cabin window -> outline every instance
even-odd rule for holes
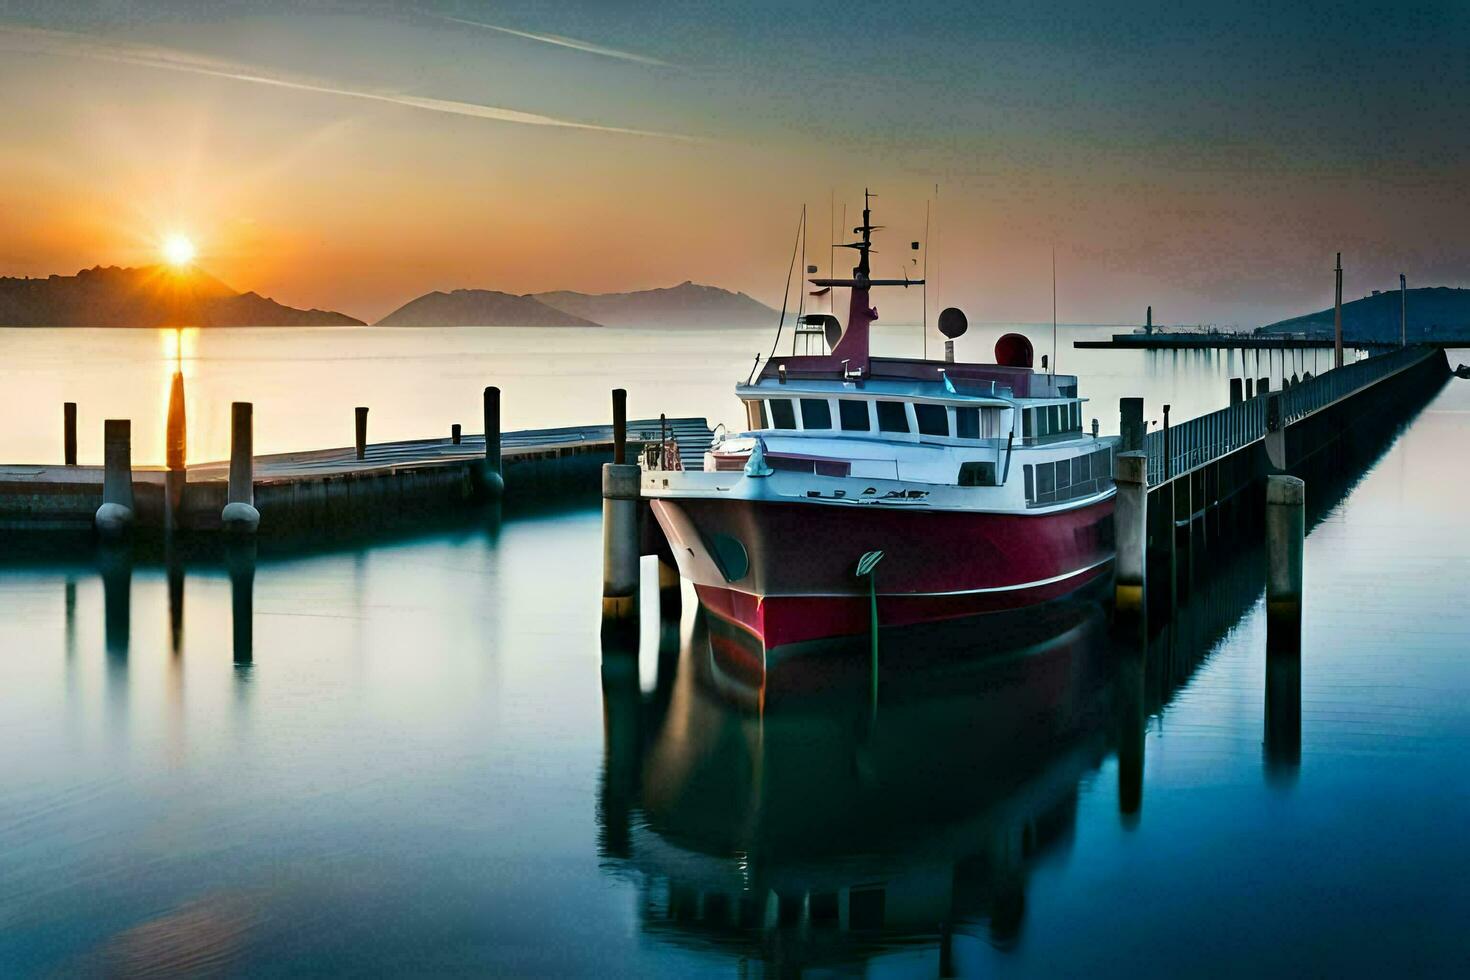
[[[1037,422],[1037,435],[1043,437],[1051,434],[1052,430],[1050,423],[1050,416],[1046,408],[1042,407],[1035,410]]]
[[[1089,496],[1104,491],[1112,483],[1112,454],[1110,449],[1104,449],[1093,453],[1068,459],[1036,465],[1033,484],[1032,466],[1025,466],[1026,496],[1029,505],[1046,505]]]
[[[1072,431],[1081,431],[1082,426],[1080,402],[1073,402],[1071,405],[1071,427]]]
[[[1023,422],[1023,438],[1032,438],[1034,433],[1033,410],[1026,410],[1022,412]]]
[[[987,461],[969,461],[961,464],[958,480],[958,486],[975,487],[989,487],[997,485],[995,463]]]
[[[762,430],[768,428],[767,415],[764,402],[760,400],[751,400],[746,403],[747,409],[749,426],[751,430]]]
[[[1036,464],[1036,488],[1038,500],[1050,502],[1054,497],[1056,486],[1056,478],[1055,465],[1051,463]]]
[[[944,406],[934,404],[916,403],[914,406],[918,430],[922,435],[943,436],[949,436],[948,413]]]
[[[1063,432],[1066,427],[1063,422],[1062,417],[1062,413],[1064,406],[1055,406],[1049,406],[1048,411],[1050,423],[1050,432],[1056,434]]]
[[[796,423],[794,409],[790,399],[772,399],[769,404],[774,429],[796,429]]]
[[[841,428],[846,431],[871,431],[871,423],[868,403],[863,400],[842,399],[838,403]]]
[[[800,400],[803,429],[831,429],[831,412],[829,402],[825,399],[816,399],[804,398]]]
[[[885,432],[894,432],[905,433],[910,432],[905,403],[901,402],[880,400],[875,403],[876,407],[879,430]]]
[[[980,410],[976,408],[955,408],[955,433],[957,437],[965,439],[978,439],[980,435]]]

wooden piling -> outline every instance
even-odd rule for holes
[[[641,468],[635,464],[607,463],[602,469],[604,573],[603,578],[603,630],[631,627],[636,630],[638,619],[639,566],[640,562],[639,515]]]
[[[127,530],[134,518],[134,503],[131,468],[130,420],[109,419],[104,421],[104,467],[103,500],[95,515],[96,528],[105,536],[116,536]]]
[[[1267,602],[1268,651],[1273,654],[1298,654],[1300,650],[1304,555],[1305,515],[1305,485],[1301,479],[1283,475],[1272,475],[1267,478],[1266,498]]]
[[[505,487],[502,465],[501,426],[501,390],[495,386],[487,386],[483,392],[483,417],[485,436],[485,459],[481,471],[481,485],[485,494],[493,499],[501,497]]]
[[[77,404],[73,402],[65,402],[63,408],[64,421],[63,429],[64,466],[77,466]]]
[[[171,471],[183,471],[185,467],[187,441],[184,390],[184,382],[182,372],[175,372],[172,379],[168,409],[166,431],[166,468]]]
[[[1120,451],[1125,452],[1143,450],[1146,429],[1143,416],[1144,402],[1142,398],[1134,397],[1120,398]]]
[[[626,389],[614,389],[612,393],[613,417],[614,465],[622,465],[626,463]]]
[[[1244,393],[1243,382],[1241,378],[1231,378],[1229,381],[1229,404],[1233,406],[1241,402],[1244,397]]]
[[[1257,382],[1256,391],[1258,395],[1268,394],[1271,390],[1269,377],[1260,377]]]
[[[187,451],[187,432],[183,374],[177,370],[172,377],[166,427],[166,462],[164,512],[164,525],[166,533],[178,529],[187,479],[186,459]]]
[[[367,427],[368,407],[355,407],[355,441],[356,459],[363,460],[365,456],[367,433]]]
[[[1135,617],[1143,613],[1146,588],[1147,502],[1147,455],[1141,451],[1128,451],[1116,455],[1114,479],[1117,491],[1114,507],[1114,520],[1116,549],[1115,572],[1115,612],[1121,616]]]
[[[1255,397],[1255,392],[1254,379],[1247,378],[1244,380],[1245,392],[1244,399],[1249,400]]]
[[[1171,445],[1170,422],[1169,418],[1171,406],[1166,403],[1163,407],[1163,452],[1164,476],[1165,480],[1171,479],[1173,471]]]
[[[458,422],[451,425],[451,443],[455,445],[461,444],[462,436],[461,426]]]
[[[253,404],[248,402],[233,402],[231,414],[231,450],[226,503],[221,514],[222,529],[230,532],[253,533],[259,528],[260,515],[254,504],[253,467]]]

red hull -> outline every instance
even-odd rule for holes
[[[884,551],[877,573],[879,623],[886,627],[934,622],[1029,606],[1067,595],[1108,573],[1113,554],[1111,535],[1112,498],[1071,510],[1035,515],[863,508],[700,498],[651,501],[684,577],[692,580],[706,610],[752,633],[769,650],[797,643],[864,633],[871,627],[867,584],[854,576],[856,561],[865,551]],[[711,553],[736,541],[746,557],[744,574],[738,563]]]

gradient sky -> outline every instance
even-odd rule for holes
[[[456,288],[621,290],[703,280],[778,304],[801,204],[811,206],[812,260],[825,262],[830,197],[857,209],[864,184],[880,193],[878,274],[898,274],[935,190],[937,297],[984,321],[1042,321],[1051,317],[1050,254],[1056,248],[1062,321],[1136,322],[1151,302],[1160,321],[1253,325],[1331,303],[1333,252],[1343,250],[1347,298],[1396,285],[1399,270],[1414,284],[1470,285],[1470,4],[1233,3],[1183,9],[1179,3],[1013,2],[842,4],[637,2],[181,3],[0,1],[0,275],[69,274],[86,265],[151,263],[164,234],[181,230],[199,242],[201,265],[238,288],[373,319],[427,290]],[[885,320],[917,318],[917,296],[880,299]]]

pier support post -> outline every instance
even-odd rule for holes
[[[365,456],[367,429],[368,407],[355,407],[355,443],[356,459],[363,460]]]
[[[637,628],[640,554],[639,515],[641,467],[635,464],[608,463],[603,465],[602,473],[604,566],[603,575],[603,629]]]
[[[493,500],[502,497],[505,487],[502,466],[501,431],[501,390],[495,386],[489,386],[483,389],[483,417],[485,437],[485,458],[481,470],[483,491]]]
[[[1147,526],[1147,455],[1140,451],[1129,451],[1116,455],[1114,478],[1117,490],[1114,508],[1116,553],[1115,568],[1115,613],[1121,617],[1133,618],[1141,617],[1145,608]]]
[[[613,438],[614,464],[621,465],[626,464],[626,389],[613,389],[612,394],[613,416]]]
[[[1243,383],[1241,378],[1231,378],[1229,381],[1229,404],[1233,406],[1241,402],[1244,397]]]
[[[164,522],[165,530],[171,532],[178,528],[187,474],[186,466],[187,440],[186,414],[184,392],[184,379],[181,371],[176,371],[172,376],[166,427],[166,457]]]
[[[1244,379],[1245,393],[1245,399],[1249,400],[1255,397],[1254,379],[1248,378]]]
[[[1144,402],[1142,398],[1134,397],[1120,398],[1120,451],[1127,452],[1143,450],[1145,427],[1143,416]]]
[[[1277,472],[1285,472],[1288,468],[1286,437],[1286,426],[1282,417],[1280,393],[1268,393],[1266,409],[1266,430],[1264,445],[1268,464]]]
[[[451,427],[451,442],[453,445],[457,445],[461,444],[462,438],[462,431],[460,423],[454,423]]]
[[[221,524],[225,531],[240,533],[254,533],[259,527],[260,515],[253,502],[253,404],[248,402],[233,402],[231,413],[231,450],[226,504],[221,513]]]
[[[1258,395],[1262,394],[1266,394],[1270,392],[1270,377],[1262,377],[1258,379],[1256,389]]]
[[[1266,498],[1267,600],[1268,652],[1272,654],[1300,654],[1305,522],[1305,484],[1300,478],[1273,474],[1267,478]]]
[[[113,537],[121,534],[131,526],[134,518],[134,503],[131,472],[131,453],[130,420],[109,419],[104,421],[104,467],[103,502],[96,512],[95,521],[97,529],[105,536]]]
[[[1173,465],[1170,426],[1170,405],[1166,404],[1163,407],[1163,425],[1162,430],[1164,479],[1169,480],[1173,478]]]
[[[73,402],[65,402],[63,408],[64,419],[63,429],[64,466],[77,466],[77,404]]]

